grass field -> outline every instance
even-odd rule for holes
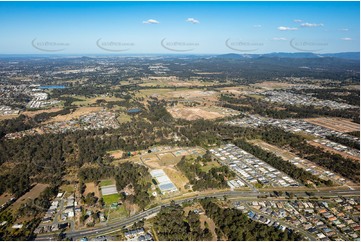
[[[120,206],[116,209],[111,209],[109,212],[109,221],[112,221],[110,220],[120,218],[124,217],[127,217],[129,214],[125,206],[123,205]]]
[[[164,171],[168,176],[174,184],[181,192],[186,190],[185,189],[184,186],[189,182],[188,178],[180,171],[177,169],[169,167],[163,169]]]
[[[246,96],[257,99],[261,99],[266,98],[264,96],[256,94],[247,94]]]
[[[119,201],[120,195],[118,194],[110,194],[112,195],[107,195],[103,196],[104,203],[108,206],[112,204],[113,203],[117,203]]]
[[[60,188],[60,190],[68,193],[72,193],[75,192],[75,188],[74,185],[62,185]]]
[[[99,185],[100,187],[105,186],[114,185],[115,184],[114,180],[101,180]]]
[[[117,118],[117,119],[119,123],[123,123],[130,122],[131,120],[131,116],[128,116],[130,115],[124,113],[120,113],[118,117]]]
[[[96,100],[104,100],[109,102],[110,101],[121,101],[124,99],[113,97],[103,97],[87,98],[84,96],[73,96],[73,98],[79,99],[82,101],[77,101],[73,102],[74,105],[81,106],[85,106],[89,105],[94,104],[98,101]]]

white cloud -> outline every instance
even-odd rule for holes
[[[277,30],[284,31],[294,31],[298,29],[294,27],[289,27],[281,26],[277,28],[279,29]]]
[[[285,41],[288,39],[281,37],[274,37],[273,40],[278,41]]]
[[[352,39],[353,38],[345,37],[340,39],[346,41],[351,41]]]
[[[343,28],[338,30],[342,31],[346,32],[350,30],[347,28]]]
[[[193,24],[198,24],[199,22],[199,21],[193,18],[189,18],[185,20],[187,21],[185,22],[189,22]]]
[[[321,27],[324,25],[321,23],[318,24],[314,23],[302,23],[301,26],[304,27]]]
[[[297,23],[300,23],[304,21],[300,19],[299,19],[294,19],[293,21]]]
[[[261,25],[257,24],[259,25],[253,25],[254,28],[261,28],[263,26]]]
[[[153,19],[148,19],[150,20],[143,21],[143,24],[159,24],[159,22],[158,21]]]

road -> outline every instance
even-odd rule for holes
[[[160,211],[162,205],[163,206],[170,205],[166,203],[139,213],[130,217],[124,218],[115,219],[109,222],[105,226],[101,227],[97,227],[76,231],[67,232],[66,236],[74,240],[78,240],[83,237],[98,236],[120,231],[125,227],[130,225]],[[253,199],[257,199],[258,196],[269,195],[269,192],[240,191],[226,191],[224,192],[212,193],[195,196],[189,198],[176,200],[175,202],[178,204],[195,199],[201,199],[209,197],[222,198],[226,196],[228,198]],[[360,190],[347,190],[343,189],[339,190],[313,192],[315,197],[326,197],[349,196],[360,196]],[[54,233],[52,234],[46,234],[38,235],[36,239],[37,241],[53,240]],[[307,197],[306,193],[299,191],[301,192],[293,192],[295,196],[300,197]],[[264,200],[266,198],[260,198]]]

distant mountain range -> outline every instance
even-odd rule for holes
[[[347,52],[335,53],[319,54],[308,52],[293,53],[281,52],[274,52],[276,53],[260,54],[237,54],[233,53],[218,55],[213,58],[237,59],[241,59],[264,58],[317,58],[336,58],[354,60],[360,60],[360,52]]]

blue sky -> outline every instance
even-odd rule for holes
[[[126,54],[181,53],[196,54],[245,53],[295,52],[308,51],[319,53],[329,53],[353,51],[359,51],[360,43],[360,15],[360,2],[355,2],[0,2],[0,54],[42,54],[46,53],[65,54]]]

